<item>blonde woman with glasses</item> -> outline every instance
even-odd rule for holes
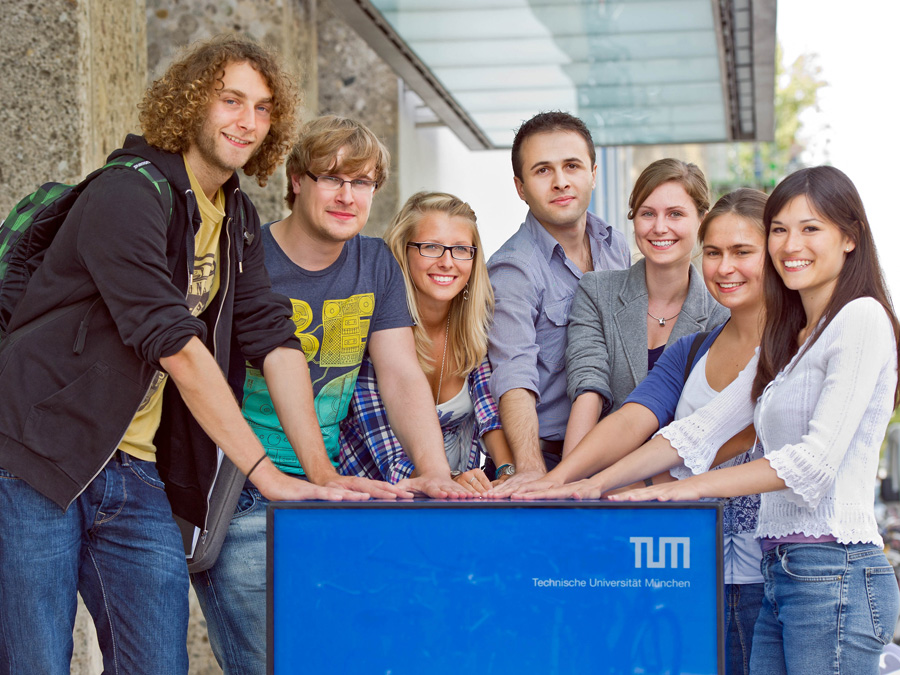
[[[410,198],[393,220],[384,238],[401,267],[405,280],[409,310],[415,322],[414,333],[418,360],[429,381],[444,439],[444,444],[453,479],[478,495],[491,488],[491,480],[480,468],[482,450],[488,453],[497,467],[499,481],[513,474],[512,455],[500,425],[498,410],[489,390],[490,366],[487,357],[487,334],[493,310],[493,297],[474,213],[469,205],[451,194],[421,191]],[[415,468],[392,431],[380,397],[372,363],[362,362],[349,414],[341,430],[341,472],[396,482],[415,473]]]

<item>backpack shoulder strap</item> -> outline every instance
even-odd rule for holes
[[[705,331],[695,334],[694,339],[693,338],[691,345],[686,361],[684,373],[684,382],[686,383],[693,368],[699,351],[706,338],[710,335],[712,331]]]
[[[121,155],[112,160],[99,169],[94,173],[99,173],[109,168],[116,167],[124,167],[136,170],[151,182],[163,199],[168,211],[167,221],[171,222],[173,207],[172,189],[168,180],[157,167],[148,160],[134,155]],[[93,178],[93,174],[88,177]]]
[[[107,169],[115,167],[136,169],[149,180],[163,198],[164,210],[168,212],[167,223],[171,223],[173,211],[173,199],[171,187],[165,176],[150,161],[136,156],[122,155],[91,173],[75,186],[49,182],[21,200],[0,224],[0,338],[5,333],[11,317],[23,294],[34,270],[41,264],[45,252],[52,242],[74,204],[86,186]]]

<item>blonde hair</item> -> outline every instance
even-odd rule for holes
[[[341,173],[352,176],[367,170],[374,162],[373,179],[376,183],[376,191],[389,179],[390,152],[370,129],[358,121],[334,115],[327,115],[312,120],[302,128],[298,139],[291,149],[286,161],[287,191],[285,199],[288,208],[292,208],[295,196],[292,185],[292,177],[304,175],[306,171],[319,175],[330,172]],[[337,166],[337,154],[343,148],[347,149]]]
[[[411,241],[416,228],[427,213],[443,213],[450,217],[460,217],[469,222],[473,245],[477,248],[468,285],[468,299],[464,300],[462,292],[451,300],[448,345],[450,362],[457,365],[454,375],[465,376],[481,364],[487,353],[487,338],[493,312],[494,298],[487,271],[475,214],[469,205],[451,194],[438,192],[419,192],[410,197],[394,218],[384,236],[385,241],[400,265],[406,286],[408,307],[415,323],[414,334],[418,359],[423,371],[431,374],[435,367],[429,355],[431,342],[421,324],[414,285],[409,270],[407,244]]]

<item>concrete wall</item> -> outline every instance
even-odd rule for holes
[[[96,0],[77,2],[70,0],[44,0],[38,3],[25,3],[18,0],[0,0],[4,48],[0,54],[0,93],[5,103],[0,109],[0,211],[4,215],[23,196],[48,180],[74,182],[105,159],[107,153],[119,145],[126,131],[136,127],[136,103],[145,85],[146,45],[144,38],[144,1]]]
[[[305,120],[326,112],[356,117],[371,127],[397,158],[398,81],[392,70],[334,13],[328,0],[185,0],[44,0],[40,3],[0,0],[5,49],[0,54],[0,89],[6,102],[0,113],[0,206],[3,216],[20,198],[47,180],[75,182],[104,161],[109,152],[119,147],[126,133],[138,131],[137,106],[145,88],[185,45],[224,31],[247,35],[278,51],[301,86],[300,116]],[[263,221],[278,219],[285,213],[281,200],[287,183],[279,169],[264,189],[248,178],[242,184],[257,206]],[[367,233],[380,234],[398,208],[399,184],[395,176],[376,196]]]
[[[398,143],[398,80],[396,75],[334,11],[329,0],[319,0],[317,23],[319,41],[318,72],[319,113],[340,115],[357,119],[366,124],[387,145],[395,164],[399,154]],[[399,209],[399,182],[395,165],[387,182],[374,196],[369,220],[364,232],[372,236],[381,236],[392,218]]]

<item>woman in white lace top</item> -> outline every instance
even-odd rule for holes
[[[705,407],[668,427],[616,467],[623,477],[633,480],[669,467],[683,480],[634,491],[610,498],[638,500],[680,500],[762,493],[757,532],[764,549],[762,566],[766,594],[754,635],[750,673],[819,675],[823,673],[877,674],[882,646],[890,641],[900,608],[900,595],[893,571],[885,559],[874,515],[873,500],[880,445],[897,396],[898,322],[887,296],[865,212],[855,187],[843,173],[831,167],[814,167],[793,173],[774,190],[765,209],[769,253],[765,283],[767,320],[759,353],[731,385]],[[707,472],[721,444],[753,420],[766,456],[742,466]]]

